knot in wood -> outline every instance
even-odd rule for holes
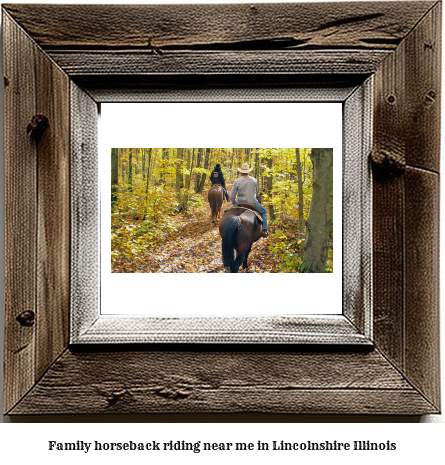
[[[48,118],[44,115],[34,115],[31,120],[27,127],[27,133],[31,138],[35,140],[39,140],[40,138],[49,126],[49,122]]]
[[[29,327],[33,326],[35,322],[35,314],[32,310],[28,310],[21,313],[16,317],[16,321],[18,321],[22,326]]]
[[[405,170],[406,163],[403,154],[388,150],[384,149],[380,149],[372,152],[371,155],[371,164],[374,176],[377,177],[386,177],[398,175],[402,174]]]

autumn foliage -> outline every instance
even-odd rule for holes
[[[207,194],[210,173],[218,162],[221,166],[229,192],[233,182],[239,175],[237,168],[247,162],[253,169],[250,175],[256,178],[263,198],[262,202],[269,212],[269,238],[260,240],[253,248],[249,268],[249,272],[300,272],[304,266],[305,225],[310,211],[313,188],[313,165],[310,157],[312,149],[272,148],[112,148],[111,153],[111,172],[112,176],[111,195],[112,208],[111,221],[112,245],[111,256],[113,272],[224,272],[221,256],[221,241],[215,225],[211,222]],[[332,272],[332,236],[330,236],[328,257],[324,272]],[[229,208],[230,204],[224,203],[223,210]]]

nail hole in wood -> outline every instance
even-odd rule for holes
[[[435,102],[436,96],[436,94],[434,90],[430,90],[426,95],[425,98],[425,102],[428,106],[429,105]]]

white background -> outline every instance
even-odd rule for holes
[[[72,441],[82,440],[87,441],[132,441],[195,439],[219,441],[246,441],[285,439],[290,441],[313,440],[326,440],[351,441],[361,439],[397,441],[397,452],[323,453],[309,456],[312,464],[328,463],[355,464],[359,461],[364,464],[392,464],[397,463],[412,464],[416,463],[443,464],[443,439],[445,435],[444,415],[423,416],[420,421],[429,423],[440,422],[440,424],[421,425],[413,423],[407,424],[399,423],[418,420],[401,417],[326,416],[318,417],[250,417],[250,421],[263,421],[258,424],[243,424],[244,416],[200,417],[202,422],[219,421],[219,423],[173,424],[160,424],[156,422],[179,421],[176,416],[84,417],[34,417],[15,420],[15,424],[10,424],[10,418],[3,417],[3,423],[0,427],[0,460],[5,463],[32,463],[61,464],[98,463],[99,457],[112,464],[126,462],[133,464],[164,463],[213,463],[217,464],[244,463],[251,459],[260,464],[273,462],[286,464],[309,463],[308,454],[284,453],[271,455],[238,453],[203,454],[179,453],[169,456],[157,456],[145,454],[131,455],[120,453],[98,455],[79,452],[54,453],[47,451],[47,440]],[[442,398],[445,402],[444,389],[445,357],[442,344]],[[3,333],[4,323],[2,314],[0,333],[0,350],[3,350]],[[441,278],[443,283],[445,267],[441,253]],[[104,422],[130,422],[146,422],[148,423],[118,424]],[[88,1],[78,0],[70,3],[92,3]],[[313,421],[326,422],[319,424],[305,424]],[[183,1],[170,0],[170,3],[187,3]],[[444,131],[442,127],[442,147],[444,147]],[[441,205],[445,205],[445,199],[442,193]],[[442,318],[442,334],[444,334],[444,318]],[[56,423],[61,421],[69,424],[60,425]],[[100,425],[89,423],[101,421]],[[39,425],[35,422],[50,422]],[[330,423],[335,421],[352,423]],[[101,3],[122,3],[105,1]],[[238,3],[251,3],[242,0]],[[0,191],[3,196],[3,183]],[[234,422],[228,425],[225,421]],[[441,217],[445,218],[443,210]]]
[[[137,103],[133,104],[102,104],[99,136],[102,210],[101,227],[101,314],[199,315],[214,316],[223,314],[241,316],[237,303],[248,300],[253,315],[296,314],[333,314],[342,312],[342,277],[341,272],[342,228],[342,103]],[[133,274],[111,273],[111,209],[109,200],[111,183],[110,164],[112,147],[325,147],[334,148],[334,272],[322,274],[229,274],[191,274],[175,273]],[[230,289],[230,305],[219,306],[214,296],[217,289]],[[246,294],[245,288],[256,290]],[[217,291],[222,298],[224,293]]]

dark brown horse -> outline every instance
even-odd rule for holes
[[[214,223],[219,220],[221,208],[223,202],[224,196],[224,190],[222,186],[218,184],[214,184],[209,190],[208,193],[208,199],[211,211],[211,218]]]
[[[262,224],[253,211],[240,208],[231,208],[225,212],[219,225],[219,231],[222,238],[222,251],[224,267],[229,268],[231,273],[237,273],[241,264],[244,270],[248,267],[247,262],[248,256],[251,250],[252,243],[256,242],[262,235]],[[236,259],[234,259],[234,249],[236,252]]]

